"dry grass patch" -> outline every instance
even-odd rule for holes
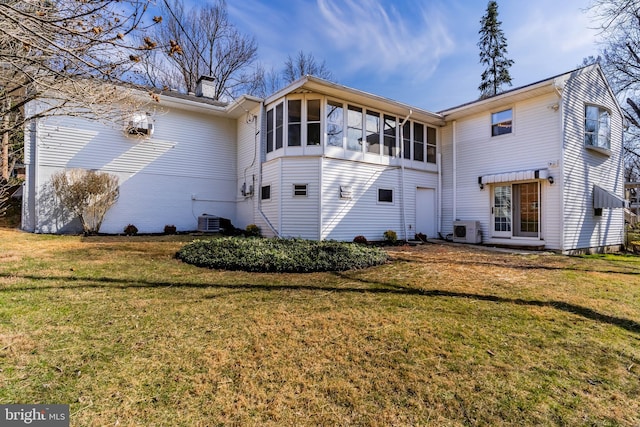
[[[582,258],[540,254],[514,255],[486,251],[473,247],[438,245],[392,248],[390,264],[368,269],[337,273],[287,274],[242,273],[203,269],[187,265],[172,257],[185,241],[170,239],[95,238],[39,236],[0,230],[0,254],[10,250],[20,259],[0,264],[0,402],[71,403],[72,425],[432,425],[499,424],[536,425],[638,425],[640,421],[640,264],[636,258],[618,256]]]

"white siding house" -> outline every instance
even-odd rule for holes
[[[36,232],[77,232],[77,224],[61,212],[49,185],[53,172],[73,168],[96,169],[119,175],[122,195],[103,223],[102,232],[119,234],[128,223],[135,224],[141,232],[160,232],[170,223],[182,231],[197,229],[198,216],[205,214],[228,218],[238,227],[256,223],[267,236],[346,240],[362,235],[371,240],[381,240],[386,229],[396,231],[400,239],[413,239],[417,232],[432,238],[458,237],[453,224],[479,224],[482,244],[538,247],[566,252],[612,249],[623,244],[623,211],[622,114],[599,66],[594,65],[438,113],[430,112],[309,76],[304,77],[264,100],[245,96],[230,105],[192,96],[161,94],[162,114],[152,115],[154,133],[147,138],[132,138],[120,130],[95,122],[70,118],[40,119],[32,123],[25,136],[27,173],[23,212],[23,229]]]

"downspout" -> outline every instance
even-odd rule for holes
[[[438,214],[437,221],[437,232],[439,236],[442,232],[442,168],[441,161],[442,163],[441,157],[442,157],[439,151],[436,156],[437,160],[437,171],[438,175],[437,192],[437,210]]]
[[[323,178],[324,162],[325,158],[324,157],[324,147],[323,150],[323,155],[319,159],[320,164],[319,166],[318,195],[318,219],[319,217],[318,226],[318,240],[323,240],[322,232],[323,228],[323,215],[322,211],[323,203]]]
[[[404,193],[405,181],[405,177],[404,152],[401,150],[401,209],[401,223],[403,231],[404,241],[407,241],[406,218],[406,214],[405,209],[406,207]],[[412,110],[410,109],[408,114],[400,124],[400,146],[404,148],[403,127],[404,125],[412,114]]]
[[[562,239],[561,246],[563,253],[566,249],[566,238],[565,217],[564,213],[565,209],[564,161],[566,134],[563,101],[563,93],[564,85],[554,80],[553,84],[555,92],[559,99],[559,106],[558,111],[560,115],[560,122],[562,139],[561,154],[558,167],[562,174],[561,179],[557,180],[556,182],[561,185],[560,192],[561,190],[561,201],[562,211],[560,220],[561,230],[561,237]],[[547,220],[543,223],[546,224]],[[548,206],[548,203],[544,204]],[[546,239],[546,232],[545,237]]]
[[[453,219],[454,221],[457,220],[457,131],[456,127],[457,123],[455,119],[452,123],[452,139],[453,161]]]
[[[258,202],[258,212],[261,217],[276,236],[276,237],[280,237],[279,233],[262,210],[262,192],[263,170],[263,165],[265,158],[263,158],[262,144],[262,140],[264,133],[262,132],[262,128],[264,124],[264,104],[262,101],[260,110],[261,118],[260,125],[261,127],[260,138],[255,137],[255,144],[259,144],[260,152],[260,156],[258,176],[258,187],[256,190],[254,187],[254,195],[256,195]]]

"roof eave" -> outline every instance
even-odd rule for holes
[[[411,119],[417,119],[438,126],[445,126],[443,115],[425,110],[376,95],[328,81],[320,78],[308,75],[301,78],[265,99],[265,104],[271,103],[286,95],[300,91],[307,91],[335,97],[374,108],[403,117],[411,114]]]

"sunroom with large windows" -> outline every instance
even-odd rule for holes
[[[410,111],[403,111],[404,116],[375,106],[370,106],[314,93],[290,94],[267,105],[265,119],[266,140],[265,144],[267,159],[290,155],[299,156],[324,156],[375,163],[399,165],[403,162],[406,167],[435,171],[438,147],[436,126],[413,119]]]

